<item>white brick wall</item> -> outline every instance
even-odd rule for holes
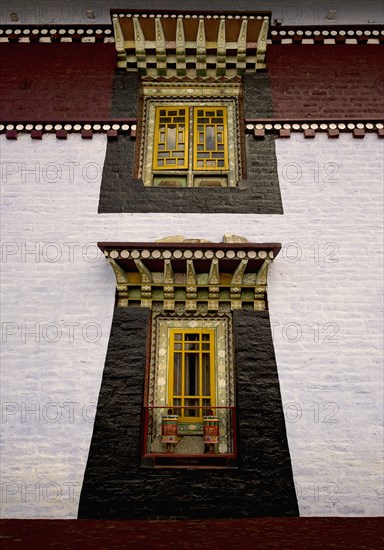
[[[100,181],[106,146],[106,137],[96,135],[91,142],[72,135],[66,142],[47,135],[41,142],[22,135],[16,142],[2,139],[2,330],[3,351],[2,370],[2,517],[57,518],[76,517],[79,496],[92,430],[92,425],[109,337],[114,301],[114,275],[102,256],[95,256],[96,241],[151,241],[174,233],[220,241],[226,231],[243,235],[253,242],[281,241],[284,247],[269,272],[269,304],[288,436],[301,515],[382,515],[383,507],[380,498],[381,477],[382,403],[381,307],[382,251],[381,215],[383,172],[383,145],[375,135],[367,135],[364,140],[355,140],[348,134],[336,141],[319,134],[314,140],[305,140],[301,134],[276,143],[285,215],[97,214]]]

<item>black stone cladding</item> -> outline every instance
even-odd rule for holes
[[[268,72],[258,72],[253,75],[245,75],[243,78],[243,107],[244,115],[247,119],[258,118],[272,118],[274,114],[273,110]]]
[[[137,116],[140,81],[137,74],[117,71],[116,72],[113,79],[112,88],[112,101],[109,115],[113,118],[136,118]]]
[[[114,316],[92,440],[81,494],[78,517],[84,519],[239,518],[266,516],[299,516],[283,414],[268,312],[234,311],[235,349],[235,362],[237,382],[238,430],[239,443],[238,469],[157,469],[141,468],[142,407],[146,356],[150,310],[145,308],[116,308]]]
[[[134,142],[127,136],[119,136],[118,140],[108,143],[102,178],[99,205],[99,213],[154,212],[175,213],[179,212],[200,213],[232,213],[283,214],[283,209],[279,185],[275,147],[275,136],[267,136],[262,140],[256,140],[250,135],[245,135],[247,167],[247,179],[240,181],[237,188],[171,188],[145,187],[141,181],[133,178],[135,147],[139,146],[139,142]],[[267,73],[258,73],[244,78],[244,112],[247,117],[271,117],[272,109]],[[133,116],[138,104],[137,100],[139,83],[137,77],[126,73],[117,73],[115,78],[113,100],[111,108],[111,116]]]

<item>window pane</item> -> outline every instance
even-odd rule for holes
[[[185,395],[190,396],[200,395],[199,384],[199,353],[189,353],[185,355],[185,367],[184,372],[185,380],[184,378]]]
[[[185,416],[196,417],[201,416],[201,412],[198,408],[196,409],[185,409],[184,411]],[[199,399],[185,399],[185,404],[186,406],[197,407],[199,406]]]
[[[212,379],[215,362],[213,353],[214,343],[214,333],[210,330],[171,330],[170,341],[173,348],[170,353],[170,367],[172,368],[170,384],[170,399],[169,403],[173,405],[174,414],[179,414],[181,418],[190,419],[194,421],[201,420],[203,415],[208,413],[208,407],[214,402],[215,386]],[[203,404],[207,408],[203,410]]]
[[[185,130],[188,126],[188,111],[185,109],[172,108],[156,109],[155,135],[155,144],[153,158],[153,168],[156,169],[160,168],[165,169],[165,168],[174,169],[178,167],[182,169],[188,167],[188,156],[186,153],[188,146],[188,134]],[[167,157],[165,162],[160,159]]]
[[[193,168],[196,170],[204,170],[208,171],[215,170],[221,170],[228,167],[228,154],[226,108],[217,109],[213,107],[200,109],[194,109],[194,163]]]
[[[173,390],[173,394],[177,396],[181,396],[182,394],[182,354],[180,353],[174,353],[174,379],[173,383],[174,387]]]
[[[202,373],[203,391],[203,395],[208,396],[211,394],[210,383],[210,355],[206,353],[205,352],[202,356]]]
[[[168,128],[167,135],[166,148],[169,150],[175,149],[176,145],[176,126],[169,126]]]
[[[215,413],[214,409],[210,409],[211,405],[211,399],[209,398],[202,400],[202,403],[205,408],[203,410],[203,415],[208,416],[210,412],[213,412],[215,415]]]
[[[182,402],[181,398],[174,398],[173,401],[173,406],[177,406],[175,405],[181,406],[181,402]],[[182,414],[182,409],[174,408],[172,414],[173,414],[181,416]]]
[[[185,350],[199,350],[199,344],[197,343],[185,343]]]

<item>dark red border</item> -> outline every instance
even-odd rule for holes
[[[341,550],[382,548],[383,538],[383,518],[339,518],[338,517],[305,518],[263,518],[232,520],[146,521],[47,520],[0,520],[0,542],[3,550],[23,549],[27,548],[32,550],[45,548],[93,550],[97,548],[107,548],[111,550],[119,548],[149,549],[196,548],[208,548],[214,550],[223,550],[240,547],[245,550],[271,548],[288,550],[299,549],[324,550],[330,548]]]

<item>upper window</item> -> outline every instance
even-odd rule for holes
[[[141,130],[141,148],[138,175],[146,186],[167,187],[235,187],[241,177],[241,153],[239,127],[239,109],[238,100],[239,86],[228,85],[227,89],[211,86],[204,88],[194,83],[193,88],[166,88],[147,85],[143,87],[144,97],[144,105]]]
[[[193,171],[210,172],[228,172],[227,116],[226,107],[194,107],[188,108],[156,107],[155,146],[153,161],[153,170],[187,170],[191,163]]]
[[[157,186],[174,186],[181,187],[204,186],[227,186],[230,178],[228,147],[228,118],[227,107],[223,105],[209,105],[189,106],[185,105],[165,105],[157,106],[155,110],[155,122],[153,134],[153,156],[152,160],[153,184]]]

